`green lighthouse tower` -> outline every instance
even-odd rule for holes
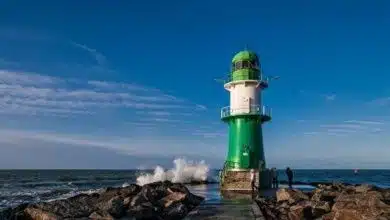
[[[269,80],[262,75],[260,61],[256,53],[246,50],[236,53],[232,60],[232,69],[228,79],[224,84],[224,88],[230,92],[230,105],[221,109],[221,119],[229,125],[229,144],[227,158],[221,173],[221,191],[230,191],[251,192],[256,189],[269,187],[269,182],[266,173],[266,167],[263,147],[262,124],[271,120],[271,109],[262,105],[261,92],[268,87]]]

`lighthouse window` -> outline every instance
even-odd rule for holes
[[[242,68],[242,63],[240,62],[236,62],[234,65],[234,69],[233,67],[234,70],[238,70]]]
[[[250,66],[250,62],[248,61],[242,61],[242,67],[245,68],[249,68]]]
[[[251,60],[253,61],[241,61],[237,62],[232,65],[233,69],[233,71],[234,71],[247,68],[258,68],[258,62],[255,60]]]
[[[258,62],[256,60],[252,60],[254,61],[251,61],[251,65],[253,68],[258,67]]]

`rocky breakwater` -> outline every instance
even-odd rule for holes
[[[383,189],[369,185],[360,185],[330,184],[328,185],[318,185],[316,189],[310,192],[304,192],[294,189],[281,189],[277,191],[276,198],[257,198],[256,201],[260,208],[266,220],[302,220],[306,219],[319,220],[390,220],[390,189]]]
[[[17,207],[8,209],[0,212],[0,220],[8,220],[48,220],[71,219],[162,219],[181,219],[185,217],[188,212],[200,204],[205,199],[191,193],[183,184],[166,182],[156,182],[141,186],[134,184],[126,187],[118,188],[108,188],[100,193],[86,194],[81,194],[67,199],[33,204],[24,204]]]

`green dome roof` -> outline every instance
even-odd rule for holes
[[[236,61],[251,60],[257,60],[258,58],[256,54],[257,53],[251,52],[253,51],[244,50],[239,52],[233,57],[232,62],[233,63],[238,62]]]

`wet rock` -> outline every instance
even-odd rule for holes
[[[123,205],[125,209],[129,207],[131,202],[132,197],[131,199],[131,197],[126,197],[125,199],[124,197],[123,204]]]
[[[23,219],[25,215],[24,211],[28,206],[29,205],[28,203],[24,203],[14,208],[8,208],[4,210],[0,211],[0,218],[1,220],[14,219]]]
[[[199,205],[204,199],[203,197],[195,195],[191,193],[189,194],[187,194],[185,198],[182,202],[188,207],[191,209],[192,209]]]
[[[176,202],[164,209],[162,217],[164,218],[162,219],[177,220],[182,219],[186,216],[189,211],[187,207],[182,203],[178,202]]]
[[[96,205],[96,209],[99,210],[103,211],[108,213],[114,217],[119,218],[123,216],[125,212],[125,208],[123,200],[121,196],[116,196],[106,201],[101,201]]]
[[[133,196],[137,194],[142,188],[142,187],[135,184],[131,184],[128,186],[119,188],[109,187],[104,190],[100,195],[100,199],[102,200],[106,200],[118,195],[118,196],[122,196],[124,198]]]
[[[51,202],[40,203],[32,205],[34,208],[45,211],[50,212],[60,217],[65,218],[77,218],[88,217],[91,213],[95,211],[95,205],[99,197],[99,194],[95,193],[90,195],[86,194],[82,194],[66,199],[62,200],[58,200]]]
[[[173,183],[173,184],[169,186],[169,189],[174,192],[179,192],[183,193],[188,194],[190,193],[188,189],[186,188],[184,184],[178,183]]]
[[[160,208],[155,206],[150,202],[146,202],[130,207],[129,210],[127,212],[127,216],[136,218],[137,219],[156,219],[160,218],[161,209],[158,209]]]
[[[141,204],[147,202],[157,203],[160,199],[166,196],[171,193],[173,192],[169,190],[169,187],[173,184],[169,182],[157,182],[153,183],[144,185],[141,189],[132,199],[130,203],[130,206],[136,206]]]
[[[187,195],[187,194],[182,193],[178,192],[172,192],[172,193],[159,200],[160,205],[164,207],[165,208],[171,205],[172,203],[176,202],[183,201]]]

